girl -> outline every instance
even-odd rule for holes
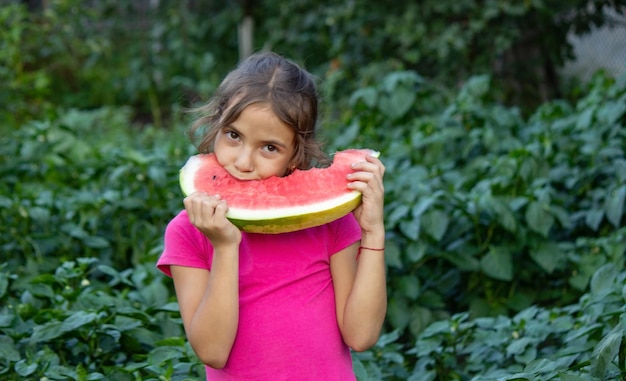
[[[225,216],[229,205],[217,195],[194,193],[184,200],[184,209],[169,223],[165,233],[165,247],[157,265],[160,270],[172,277],[187,338],[197,355],[206,366],[207,380],[354,380],[350,350],[363,351],[375,344],[379,336],[386,311],[387,298],[384,260],[383,183],[384,166],[377,158],[368,157],[366,161],[353,164],[354,172],[348,175],[348,188],[362,192],[362,204],[353,213],[326,225],[285,234],[255,234],[240,232]],[[258,179],[287,175],[296,168],[306,169],[325,159],[315,139],[317,117],[317,92],[311,75],[291,61],[272,53],[259,53],[244,61],[224,79],[212,100],[202,109],[203,115],[192,127],[192,134],[206,127],[198,147],[200,152],[212,152],[229,173],[242,180]]]

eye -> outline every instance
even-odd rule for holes
[[[232,140],[238,140],[239,138],[239,134],[237,132],[233,131],[226,131],[224,132],[226,136],[226,137]]]
[[[267,151],[270,152],[274,152],[278,151],[278,148],[276,146],[272,145],[267,145],[266,148]]]

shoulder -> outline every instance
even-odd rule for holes
[[[171,275],[167,266],[172,265],[188,265],[192,267],[196,267],[209,268],[212,257],[212,248],[208,239],[193,226],[190,221],[186,211],[183,210],[170,221],[165,229],[163,251],[157,264],[159,268],[168,275]]]
[[[360,236],[360,227],[356,219],[352,213],[348,213],[348,214],[325,225],[327,228],[335,232],[348,232],[353,233],[357,232]]]
[[[170,220],[165,229],[164,239],[166,244],[174,242],[180,239],[188,240],[194,237],[195,233],[197,230],[190,222],[186,211],[183,210]]]
[[[350,213],[325,225],[324,226],[330,246],[330,252],[334,254],[361,239],[361,228],[353,214]]]

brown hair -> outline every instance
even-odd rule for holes
[[[316,137],[318,113],[318,95],[313,76],[290,60],[272,52],[256,53],[242,62],[226,76],[208,103],[194,110],[202,115],[193,124],[190,131],[191,139],[195,142],[200,153],[212,152],[216,137],[221,129],[237,120],[243,110],[248,106],[254,104],[266,105],[283,122],[295,130],[295,152],[291,162],[296,168],[307,169],[318,164],[326,164],[328,159],[321,149]],[[200,130],[202,136],[197,136]]]

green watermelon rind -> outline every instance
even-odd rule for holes
[[[278,234],[291,232],[323,225],[331,222],[348,214],[360,205],[361,201],[361,195],[359,191],[356,196],[349,201],[339,205],[332,209],[326,209],[315,212],[310,212],[306,214],[287,216],[283,216],[276,218],[266,218],[261,220],[241,219],[230,216],[226,216],[230,221],[241,230],[251,233]]]

